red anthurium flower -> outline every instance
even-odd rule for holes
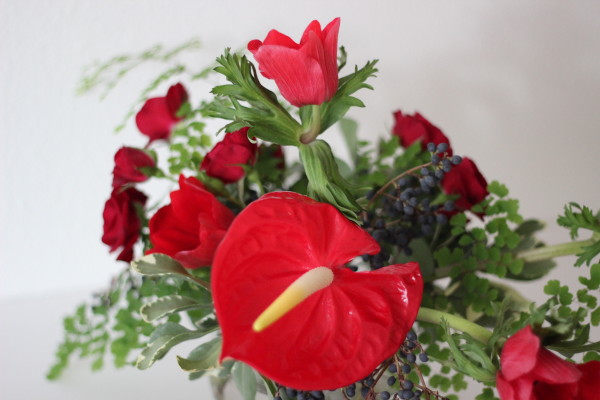
[[[186,268],[195,268],[211,265],[216,248],[221,241],[234,217],[232,211],[218,201],[214,195],[206,190],[196,178],[180,176],[179,181],[180,189],[170,193],[171,204],[160,208],[149,222],[150,238],[153,248],[146,253],[161,253],[166,254],[177,260]]]
[[[442,182],[442,186],[445,193],[450,194],[456,194],[460,196],[455,202],[457,210],[470,210],[473,205],[477,204],[485,199],[489,193],[487,189],[487,181],[478,169],[475,163],[470,159],[465,156],[460,164],[453,166],[452,170],[446,174]]]
[[[425,150],[428,143],[432,142],[437,145],[441,143],[446,143],[449,145],[448,154],[452,156],[452,151],[449,140],[442,132],[442,131],[417,112],[413,115],[404,114],[399,110],[394,113],[395,122],[392,133],[399,137],[400,143],[403,147],[408,147],[416,141],[420,141],[423,149]]]
[[[188,99],[188,95],[185,89],[181,83],[177,83],[169,88],[166,96],[162,97],[157,97],[148,99],[136,116],[136,122],[138,129],[152,141],[162,139],[167,140],[177,122],[183,118],[177,116],[177,113],[181,107]]]
[[[270,31],[264,41],[252,40],[248,45],[248,50],[252,52],[259,65],[260,72],[268,79],[274,79],[283,97],[293,105],[299,107],[306,105],[318,105],[331,99],[337,91],[338,85],[337,54],[337,47],[340,19],[336,18],[322,30],[318,21],[312,21],[306,29],[298,45],[289,37],[275,30]]]
[[[219,179],[225,183],[231,183],[236,182],[244,176],[244,170],[239,164],[252,164],[255,160],[257,149],[257,144],[251,142],[248,138],[247,133],[249,128],[246,127],[238,131],[228,133],[222,141],[216,144],[212,150],[206,154],[201,165],[200,169],[205,171],[207,175]]]
[[[222,329],[223,341],[221,359],[230,357],[247,363],[274,380],[286,386],[304,390],[333,389],[347,385],[365,377],[379,364],[398,349],[416,318],[422,297],[423,283],[418,264],[393,265],[371,272],[354,272],[343,266],[355,257],[365,253],[376,254],[381,249],[367,232],[349,221],[335,207],[292,192],[273,192],[252,203],[237,216],[215,255],[211,280],[216,312]]]
[[[146,181],[149,178],[139,169],[143,167],[154,167],[156,164],[154,159],[145,152],[135,148],[127,147],[123,147],[118,150],[114,157],[115,165],[113,171],[113,180],[112,187],[116,188],[128,183],[137,183]]]
[[[562,359],[542,346],[540,340],[532,331],[529,326],[518,332],[507,340],[503,347],[500,360],[501,368],[497,375],[497,388],[502,400],[590,400],[597,399],[600,392],[600,362],[594,361],[579,365]]]
[[[112,192],[110,197],[105,204],[103,215],[104,224],[103,231],[102,242],[110,246],[111,252],[121,249],[117,259],[123,261],[130,262],[133,258],[133,247],[139,237],[141,226],[141,222],[137,212],[136,207],[143,207],[147,199],[146,195],[134,188],[128,188],[124,190],[120,188],[116,188]]]

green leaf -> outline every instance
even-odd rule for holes
[[[204,336],[214,330],[190,330],[176,323],[168,322],[155,329],[148,344],[138,357],[136,363],[136,367],[141,370],[145,370],[152,366],[154,362],[160,359],[174,346],[185,341],[195,339]]]
[[[340,119],[340,128],[346,145],[350,156],[354,158],[358,155],[358,123],[351,119],[345,118]]]
[[[254,400],[256,395],[257,390],[256,377],[254,371],[251,367],[246,364],[242,362],[238,362],[234,367],[232,373],[233,378],[236,385],[238,389],[241,393],[244,400]]]
[[[488,186],[488,191],[493,194],[497,195],[498,197],[502,198],[508,195],[509,193],[508,188],[503,184],[497,181],[492,181]]]
[[[579,277],[579,281],[583,284],[590,290],[597,290],[600,286],[600,264],[595,264],[590,267],[590,279],[583,277]]]
[[[181,369],[190,373],[196,373],[211,370],[217,368],[222,345],[222,337],[218,337],[200,345],[190,352],[187,358],[177,356],[177,361]]]
[[[557,280],[551,280],[549,281],[548,281],[544,288],[544,293],[550,295],[558,295],[560,290],[560,282]]]
[[[132,270],[141,274],[149,276],[165,276],[172,275],[182,277],[210,291],[210,287],[209,283],[199,279],[189,274],[181,264],[167,255],[158,253],[154,253],[142,257],[132,262],[131,265]]]
[[[151,322],[155,320],[176,312],[195,309],[206,308],[211,308],[211,304],[201,304],[195,299],[178,295],[173,295],[169,296],[161,297],[151,302],[145,304],[141,307],[140,312],[141,317],[147,322]]]

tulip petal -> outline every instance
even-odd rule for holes
[[[248,206],[234,221],[218,249],[213,263],[212,286],[216,310],[223,332],[223,347],[221,358],[232,357],[245,362],[279,383],[302,390],[333,389],[357,381],[373,370],[378,364],[397,350],[416,317],[422,294],[422,281],[418,265],[414,263],[386,267],[374,272],[355,273],[341,266],[360,254],[379,252],[379,246],[367,233],[349,221],[333,207],[292,192],[280,192],[266,195]],[[313,294],[263,331],[256,333],[252,328],[254,321],[288,286],[307,271],[317,267],[331,268],[335,275],[331,284]]]
[[[287,99],[293,105],[299,107],[309,104],[321,104],[325,99],[325,82],[322,69],[316,60],[297,50],[282,46],[276,45],[264,45],[253,55],[259,63],[260,72],[267,77],[274,80],[280,91],[283,97]]]

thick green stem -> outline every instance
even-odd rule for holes
[[[493,333],[485,328],[477,324],[455,315],[432,309],[421,307],[418,314],[417,319],[419,321],[433,323],[438,325],[442,325],[442,320],[445,320],[450,328],[466,333],[483,344],[487,344],[487,343]]]
[[[303,132],[300,138],[301,143],[308,144],[314,141],[321,132],[321,109],[319,105],[311,105],[310,112],[311,110],[310,118],[308,123]]]
[[[582,251],[583,247],[594,244],[596,240],[592,239],[577,241],[541,247],[532,249],[518,253],[516,256],[526,262],[534,262],[553,258],[563,256],[580,254]]]

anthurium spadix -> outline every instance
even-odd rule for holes
[[[399,348],[416,317],[422,297],[423,283],[418,263],[388,266],[372,272],[353,272],[344,265],[360,254],[377,254],[380,248],[367,232],[348,220],[335,207],[292,192],[274,192],[266,195],[252,203],[237,216],[217,250],[213,264],[212,287],[216,313],[222,329],[223,339],[221,359],[232,358],[243,361],[280,384],[302,390],[317,390],[338,388],[362,379]]]

